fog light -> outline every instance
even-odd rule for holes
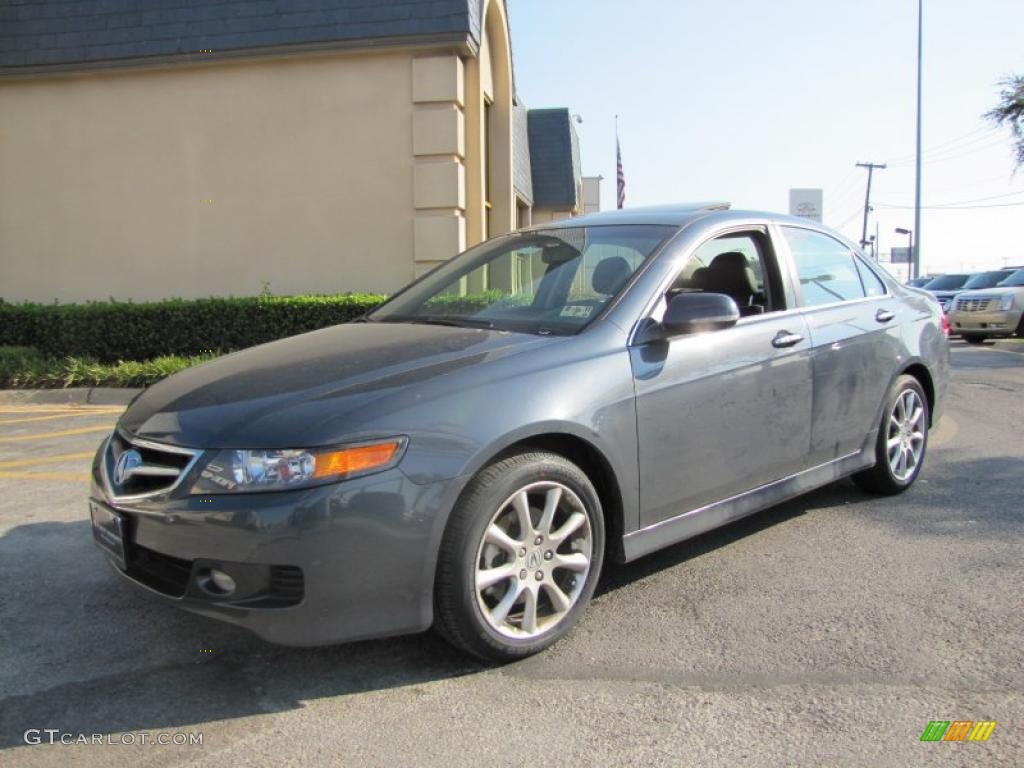
[[[199,572],[197,580],[199,585],[202,589],[210,594],[218,596],[226,596],[232,594],[236,588],[236,582],[230,575],[225,572],[214,568]]]

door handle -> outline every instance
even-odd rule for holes
[[[877,322],[881,323],[885,323],[891,321],[895,316],[894,312],[884,309],[879,309],[876,313],[875,318]]]
[[[772,345],[777,348],[784,348],[794,346],[802,341],[804,337],[800,335],[791,333],[785,330],[780,330],[772,340]]]

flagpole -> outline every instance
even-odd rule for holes
[[[618,116],[616,113],[615,118],[616,161],[616,205],[617,209],[622,209],[624,204],[625,194],[624,195],[625,185],[624,174],[622,165],[620,145],[618,131]]]

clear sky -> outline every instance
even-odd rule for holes
[[[890,168],[875,172],[869,235],[878,227],[883,260],[891,247],[908,244],[893,228],[913,226],[915,109],[916,0],[722,0],[713,3],[675,0],[508,0],[518,92],[530,107],[567,106],[584,120],[578,127],[584,175],[603,175],[601,208],[615,207],[614,114],[618,114],[626,183],[626,206],[701,200],[729,200],[736,207],[786,211],[790,187],[824,188],[824,222],[859,241],[867,171],[853,168],[857,161],[888,162]],[[1024,73],[1024,0],[924,0],[923,205],[957,204],[988,207],[926,209],[922,213],[922,271],[949,271],[1024,263],[1024,168],[1014,176],[1009,130],[996,130],[980,116],[998,102],[998,81],[1010,73]]]

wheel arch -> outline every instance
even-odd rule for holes
[[[932,427],[933,414],[935,407],[935,401],[936,395],[934,382],[931,374],[926,365],[919,361],[915,361],[905,367],[901,370],[899,375],[909,375],[917,379],[925,393],[928,405],[929,427]]]
[[[577,465],[594,485],[601,503],[606,532],[606,556],[617,562],[624,562],[622,541],[625,528],[625,510],[622,486],[612,463],[606,455],[593,441],[573,432],[548,430],[522,436],[474,462],[474,474],[482,468],[513,454],[531,450],[540,450],[559,455]]]

